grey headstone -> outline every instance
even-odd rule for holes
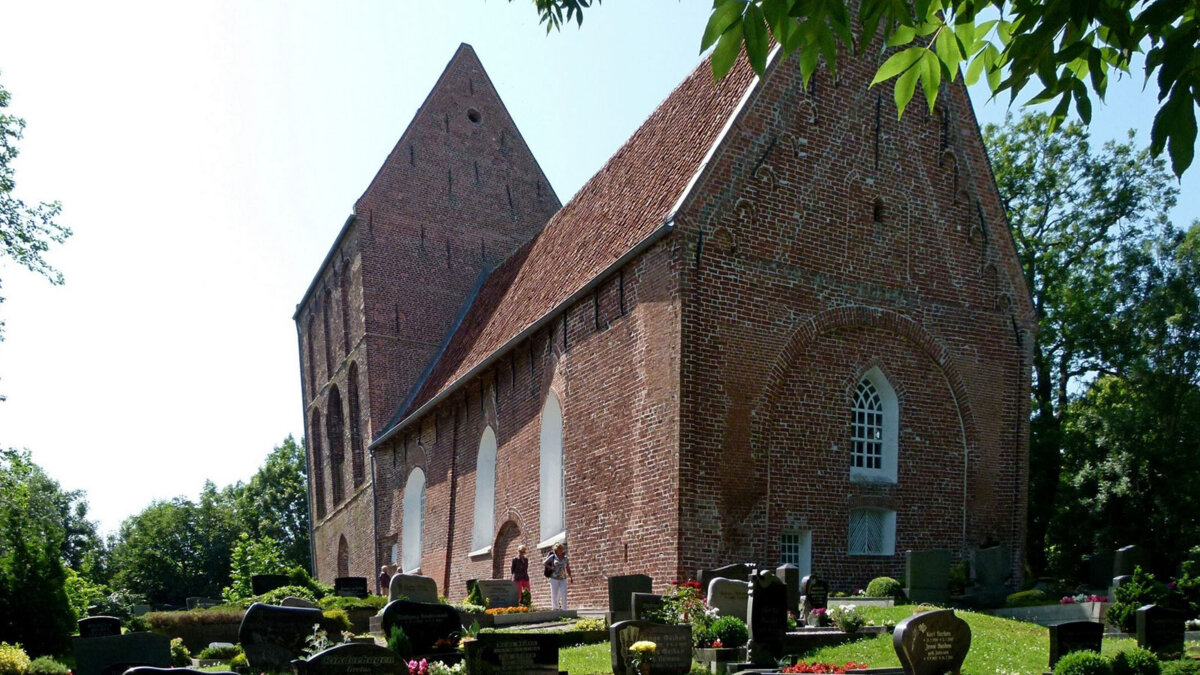
[[[748,594],[750,584],[747,582],[718,577],[711,580],[707,590],[707,602],[709,606],[716,609],[720,616],[734,616],[746,621],[748,616],[747,611],[749,599]]]
[[[651,577],[641,574],[608,577],[609,624],[632,619],[631,593],[652,593],[652,581]]]
[[[893,645],[906,675],[958,675],[969,650],[971,639],[971,630],[967,623],[955,615],[953,610],[937,610],[916,615],[903,620],[896,626],[893,635]]]
[[[1049,667],[1051,671],[1060,658],[1069,652],[1080,651],[1087,651],[1100,652],[1104,628],[1102,623],[1087,621],[1074,621],[1049,626]]]
[[[251,576],[252,591],[255,596],[263,594],[284,586],[289,585],[290,581],[288,576],[279,574],[259,574]]]
[[[1114,557],[1114,564],[1112,576],[1133,575],[1136,568],[1141,567],[1145,572],[1150,572],[1150,556],[1148,550],[1138,545],[1130,545],[1118,549]]]
[[[485,600],[486,606],[490,608],[512,607],[520,604],[520,589],[514,581],[506,579],[481,579],[476,582],[480,593]]]
[[[1084,558],[1087,571],[1087,582],[1089,587],[1097,589],[1105,589],[1109,587],[1112,578],[1115,561],[1115,553],[1107,550],[1098,552]]]
[[[971,592],[977,603],[986,606],[998,606],[1004,603],[1009,591],[1007,583],[1011,576],[1011,556],[1007,547],[1002,545],[975,551],[972,562],[972,575],[974,582]]]
[[[280,606],[287,607],[293,607],[313,609],[317,609],[319,605],[307,599],[294,596],[289,596],[280,601]]]
[[[246,612],[239,628],[239,641],[242,645],[249,665],[253,668],[267,670],[287,670],[291,661],[302,654],[308,636],[312,635],[314,627],[322,622],[323,616],[321,610],[292,607],[282,607],[255,602]]]
[[[744,581],[748,581],[752,566],[746,563],[738,563],[710,570],[699,570],[698,575],[698,580],[702,589],[707,589],[710,582],[713,578],[719,577]]]
[[[656,615],[664,609],[664,596],[650,593],[631,593],[631,613],[635,621],[652,622],[659,620]]]
[[[748,620],[749,638],[749,654],[751,662],[770,665],[776,663],[784,653],[784,638],[788,628],[787,620],[788,616],[787,589],[784,583],[768,570],[763,570],[752,576],[749,586],[749,613]]]
[[[133,667],[142,666],[170,667],[170,638],[164,635],[137,632],[114,636],[83,638],[73,638],[73,649],[77,665],[72,671],[77,675],[118,675]]]
[[[186,598],[186,606],[188,610],[200,609],[204,609],[218,605],[218,601],[212,598],[203,596],[193,596]]]
[[[905,555],[905,592],[909,600],[915,603],[926,603],[943,604],[949,601],[949,572],[951,557],[950,551],[942,549],[935,549],[926,551],[907,551]]]
[[[419,575],[397,574],[392,577],[389,587],[389,603],[404,598],[411,602],[438,603],[438,590],[436,581],[429,577]]]
[[[93,616],[78,620],[79,637],[84,638],[89,638],[121,635],[121,619],[109,616]]]
[[[452,654],[456,652],[457,642],[462,630],[462,624],[457,610],[447,605],[414,602],[400,600],[389,603],[383,608],[381,619],[381,626],[385,637],[390,637],[393,626],[402,628],[412,647],[412,654],[403,656],[420,657],[441,654]]]
[[[345,597],[365,598],[369,596],[368,581],[366,577],[337,577],[334,581],[334,596]]]
[[[153,610],[150,605],[142,604],[136,604],[132,606],[132,614],[135,616],[141,616]]]
[[[629,647],[637,641],[646,640],[654,642],[657,646],[656,654],[651,665],[651,675],[685,675],[690,672],[692,661],[692,638],[690,625],[666,625],[634,620],[612,624],[609,629],[611,664],[614,675],[635,675],[628,666]]]
[[[1178,658],[1183,652],[1186,622],[1190,618],[1186,613],[1153,605],[1147,605],[1136,610],[1137,645],[1152,652],[1161,657]]]
[[[788,612],[797,612],[799,607],[800,599],[800,585],[801,577],[799,568],[789,563],[777,568],[775,572],[777,577],[784,583],[787,591]]]
[[[518,633],[480,633],[475,640],[466,644],[467,673],[488,673],[492,675],[558,675],[558,636],[550,634]]]
[[[314,655],[308,659],[292,662],[298,675],[404,675],[409,672],[405,661],[396,653],[387,648],[371,644],[350,643],[338,645]]]

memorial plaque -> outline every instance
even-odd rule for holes
[[[663,610],[665,605],[664,596],[650,593],[631,593],[631,612],[635,621],[651,621],[656,622],[660,621],[660,614]]]
[[[751,578],[749,593],[749,614],[748,619],[749,639],[749,654],[752,662],[766,664],[775,664],[784,654],[784,638],[788,629],[787,589],[784,583],[769,571],[763,570]]]
[[[368,581],[366,577],[337,577],[334,581],[334,596],[345,597],[365,598],[369,596]]]
[[[971,639],[970,627],[965,621],[955,615],[953,610],[937,610],[910,617],[898,623],[893,634],[893,645],[906,675],[958,675],[969,650]]]
[[[390,637],[393,626],[402,628],[411,645],[413,653],[407,657],[420,657],[441,654],[454,653],[462,630],[462,624],[457,610],[447,605],[414,602],[399,600],[390,603],[382,610],[381,625],[385,638]]]
[[[912,603],[923,603],[944,604],[949,601],[949,572],[951,557],[950,551],[942,549],[925,551],[907,551],[905,555],[905,594]]]
[[[751,570],[753,566],[746,563],[739,563],[710,570],[699,570],[698,575],[698,580],[702,589],[707,589],[709,584],[713,578],[719,577],[744,581],[748,581]]]
[[[631,593],[652,593],[652,581],[651,577],[641,574],[608,577],[609,624],[632,619]]]
[[[1159,656],[1176,658],[1183,653],[1186,623],[1189,617],[1186,613],[1153,605],[1146,605],[1136,610],[1137,642],[1138,646],[1148,650]]]
[[[1088,621],[1075,621],[1062,623],[1049,626],[1049,668],[1053,669],[1060,658],[1069,652],[1080,651],[1087,651],[1100,652],[1104,628],[1104,624]]]
[[[1136,568],[1141,567],[1145,572],[1150,572],[1150,558],[1149,551],[1140,545],[1131,545],[1120,548],[1115,552],[1112,576],[1133,575]]]
[[[557,635],[526,633],[480,633],[475,640],[466,643],[467,673],[486,673],[490,675],[519,675],[530,674],[559,675]]]
[[[438,588],[436,582],[432,578],[420,575],[398,574],[392,577],[389,587],[389,602],[404,599],[411,602],[426,603],[438,603]]]
[[[798,612],[800,603],[800,586],[801,578],[799,568],[789,563],[777,568],[775,572],[777,577],[784,583],[787,591],[788,612]]]
[[[140,666],[154,666],[166,668],[170,666],[170,638],[164,635],[138,632],[120,635],[86,638],[78,637],[73,639],[73,649],[76,661],[76,665],[72,672],[77,675],[118,675],[133,667]]]
[[[480,593],[484,599],[486,607],[493,608],[513,607],[520,604],[520,589],[514,581],[505,579],[479,579],[476,583]]]
[[[353,644],[341,644],[321,652],[306,660],[296,660],[293,664],[298,675],[405,675],[409,672],[405,661],[396,653],[389,649],[372,644],[351,643]]]
[[[657,649],[650,669],[651,675],[685,675],[690,672],[692,661],[692,640],[691,627],[687,625],[669,625],[633,620],[613,624],[609,627],[612,668],[614,675],[637,675],[628,667],[629,647],[636,642],[644,640],[655,642]]]
[[[718,577],[711,580],[707,592],[707,602],[710,607],[715,608],[720,616],[734,616],[746,621],[748,616],[747,611],[749,599],[748,595],[750,584],[747,582]]]
[[[259,574],[251,576],[252,591],[255,596],[260,595],[290,584],[289,576],[277,574]]]
[[[291,661],[301,655],[306,645],[306,639],[324,619],[321,610],[293,607],[283,607],[254,602],[246,612],[239,628],[239,641],[243,647],[248,663],[252,668],[266,670],[287,670]]]
[[[121,635],[121,619],[109,616],[93,616],[78,620],[79,637],[84,638],[89,638]]]

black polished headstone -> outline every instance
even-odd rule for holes
[[[121,619],[109,616],[93,616],[78,620],[79,637],[84,638],[89,638],[121,635]]]
[[[334,581],[334,596],[347,597],[366,598],[369,594],[367,577],[337,577]]]
[[[893,634],[893,645],[906,675],[958,675],[969,650],[971,639],[971,630],[967,623],[955,615],[953,610],[937,610],[916,615],[903,620],[896,627]]]
[[[650,593],[632,593],[630,602],[633,620],[640,621],[658,621],[658,615],[663,609],[665,605],[665,600],[664,596]]]
[[[657,647],[650,669],[651,675],[684,675],[690,672],[692,661],[692,640],[691,627],[687,625],[669,625],[633,620],[613,624],[609,627],[611,664],[614,675],[635,675],[628,666],[629,647],[636,642],[644,640],[654,642]]]
[[[475,640],[466,643],[466,668],[468,673],[487,673],[491,675],[558,675],[558,636],[551,634],[517,633],[480,633]]]
[[[76,664],[72,672],[78,675],[118,675],[135,666],[147,666],[170,667],[170,638],[160,634],[138,632],[112,636],[85,638],[77,637],[73,639],[73,648]]]
[[[238,635],[249,665],[253,668],[267,670],[287,670],[291,661],[302,655],[307,639],[322,622],[323,616],[321,610],[295,607],[283,607],[254,602],[246,612],[240,625]]]
[[[800,597],[800,587],[801,577],[799,568],[789,563],[776,568],[776,576],[784,583],[787,590],[788,612],[797,612],[799,609]]]
[[[1168,656],[1177,658],[1183,651],[1186,623],[1190,616],[1183,612],[1154,605],[1147,605],[1136,610],[1136,630],[1138,646],[1148,650],[1161,657]]]
[[[707,590],[712,579],[719,577],[733,579],[743,581],[748,581],[753,565],[745,563],[738,563],[710,570],[699,570],[697,576],[702,589]]]
[[[1087,651],[1100,652],[1104,628],[1104,624],[1088,621],[1076,621],[1057,624],[1049,626],[1049,667],[1053,669],[1058,660],[1067,653],[1077,651]]]
[[[261,595],[281,587],[289,585],[290,581],[286,575],[274,574],[259,574],[251,576],[252,591],[254,595]]]
[[[643,574],[613,576],[608,578],[609,624],[632,618],[631,594],[636,593],[652,593],[652,578]]]
[[[1140,567],[1146,572],[1150,572],[1150,555],[1147,549],[1139,545],[1130,545],[1118,549],[1114,557],[1113,576],[1133,575],[1136,568]]]
[[[447,605],[396,600],[387,604],[382,611],[381,625],[385,638],[390,637],[393,626],[397,626],[403,630],[412,647],[412,655],[417,657],[455,652],[458,640],[462,631],[462,623],[457,610]]]
[[[306,660],[297,660],[292,663],[298,675],[406,675],[409,671],[406,663],[395,651],[373,644],[352,643],[338,645],[314,655]]]
[[[815,573],[804,577],[800,585],[800,592],[804,599],[806,611],[810,611],[813,609],[825,609],[828,607],[829,587],[828,582],[819,578]]]
[[[784,638],[788,628],[787,586],[768,570],[762,570],[751,576],[749,592],[748,622],[749,638],[749,657],[751,662],[770,665],[776,663],[784,651]]]
[[[1111,583],[1115,561],[1115,553],[1109,550],[1103,550],[1084,558],[1088,586],[1095,589],[1107,589]]]

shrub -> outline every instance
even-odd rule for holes
[[[171,640],[170,645],[170,662],[173,667],[185,667],[191,665],[191,656],[190,652],[184,644],[182,638],[176,637]]]
[[[32,661],[27,671],[27,675],[67,675],[71,672],[66,665],[59,662],[48,656],[41,656]]]
[[[1108,661],[1098,653],[1087,651],[1069,652],[1057,662],[1053,671],[1054,675],[1112,675],[1112,670]]]
[[[332,609],[323,611],[323,615],[322,628],[331,633],[338,633],[351,630],[351,624],[347,611],[343,609]]]
[[[316,603],[318,599],[309,588],[302,586],[296,586],[290,585],[277,588],[263,594],[250,598],[246,604],[247,608],[251,602],[260,602],[268,604],[278,604],[288,597],[298,597]]]
[[[1200,660],[1185,658],[1180,660],[1165,661],[1161,663],[1161,675],[1200,675]]]
[[[1112,657],[1111,664],[1113,675],[1160,675],[1161,669],[1158,658],[1150,651],[1140,648],[1134,648],[1130,650],[1119,652]]]
[[[229,664],[230,668],[248,667],[248,660],[243,651],[239,653],[231,658]]]
[[[840,605],[829,610],[829,617],[837,627],[846,633],[855,633],[866,624],[866,618],[854,604],[849,605]]]
[[[870,597],[892,597],[898,603],[903,601],[903,592],[901,583],[896,579],[889,577],[878,577],[871,580],[866,589],[866,595]]]
[[[411,642],[401,627],[393,625],[390,630],[387,642],[387,647],[404,659],[411,658],[413,649]]]
[[[1011,594],[1007,598],[1006,607],[1022,607],[1052,604],[1058,604],[1058,600],[1042,590],[1035,589],[1031,589]]]
[[[214,659],[224,661],[228,661],[238,654],[243,654],[242,648],[237,645],[228,645],[226,646],[211,646],[207,647],[200,652],[198,656],[199,659]]]
[[[532,602],[530,590],[526,588],[521,588],[521,594],[519,604],[529,607],[532,605]]]
[[[486,603],[478,586],[478,584],[471,584],[471,587],[465,601],[467,603],[480,606],[486,606]]]
[[[178,635],[180,626],[223,624],[230,623],[240,623],[245,613],[244,610],[224,610],[211,609],[207,610],[176,611],[170,612],[150,612],[143,617],[147,625],[152,632],[168,635]]]
[[[331,596],[320,598],[319,607],[324,610],[335,609],[353,610],[356,609],[364,609],[381,610],[387,603],[387,596],[369,596],[365,598]]]
[[[1135,570],[1131,580],[1116,588],[1114,602],[1105,612],[1105,619],[1108,624],[1125,633],[1133,633],[1136,629],[1136,609],[1147,604],[1164,604],[1168,599],[1169,592],[1167,586],[1155,580],[1154,576],[1139,566]]]
[[[0,642],[0,675],[25,675],[31,664],[29,657],[19,644],[11,645],[5,642]]]
[[[741,618],[734,616],[724,616],[716,619],[708,628],[708,633],[712,638],[720,640],[723,647],[735,648],[744,646],[748,642],[749,634],[746,624]]]
[[[299,586],[305,588],[311,593],[312,597],[319,599],[327,596],[333,594],[333,588],[313,579],[309,573],[302,567],[295,566],[287,570],[290,586]]]

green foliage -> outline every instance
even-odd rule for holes
[[[1108,660],[1099,654],[1088,651],[1079,651],[1066,654],[1056,664],[1053,671],[1054,675],[1112,675],[1112,669]]]
[[[240,623],[245,613],[242,609],[220,609],[214,608],[206,610],[176,611],[166,612],[149,612],[143,618],[151,631],[157,633],[165,635],[178,635],[181,626],[225,624]]]
[[[313,597],[318,599],[323,598],[333,593],[333,588],[313,579],[305,567],[297,566],[293,566],[286,571],[289,578],[289,585],[302,587],[307,589]]]
[[[1161,664],[1161,675],[1200,675],[1200,660],[1189,658],[1163,662]]]
[[[276,543],[282,566],[297,566],[307,570],[310,556],[308,496],[305,450],[302,443],[297,443],[290,434],[283,442],[274,449],[247,484],[233,486],[235,506],[239,518],[251,539],[269,538]],[[272,573],[278,568],[267,570]]]
[[[969,563],[964,560],[950,566],[948,573],[948,585],[951,595],[959,595],[964,593],[968,584],[969,578]]]
[[[329,631],[335,631],[340,632],[349,631],[352,625],[347,612],[345,609],[329,609],[322,612],[324,618],[322,622],[322,627]]]
[[[733,648],[745,646],[749,638],[749,634],[746,624],[741,618],[734,616],[722,616],[713,621],[708,628],[708,633],[712,638],[719,639],[724,647],[729,647]]]
[[[6,642],[0,642],[0,675],[25,675],[30,667],[31,662],[29,657],[19,644],[11,645]]]
[[[532,600],[530,590],[527,588],[521,588],[521,594],[519,604],[528,607],[532,607]]]
[[[190,652],[183,642],[183,638],[177,637],[171,639],[170,646],[170,662],[173,667],[188,667],[191,663],[191,656]]]
[[[1036,606],[1050,604],[1057,604],[1058,600],[1052,597],[1045,592],[1037,589],[1032,589],[1010,594],[1007,598],[1006,603],[1006,607],[1019,607]]]
[[[587,631],[606,630],[608,627],[604,619],[590,619],[587,618],[578,620],[572,628],[577,631]]]
[[[1150,651],[1140,648],[1136,648],[1126,651],[1120,651],[1111,658],[1112,675],[1160,675],[1161,668],[1158,658]]]
[[[902,584],[896,579],[889,577],[878,577],[871,580],[865,590],[866,596],[871,597],[890,597],[894,598],[898,605],[904,597]]]
[[[76,620],[89,616],[89,608],[97,605],[106,601],[109,594],[108,588],[100,584],[95,584],[68,567],[65,571],[64,590],[73,613]]]
[[[232,550],[230,573],[231,584],[223,589],[222,596],[226,603],[235,603],[253,595],[251,579],[253,575],[273,573],[282,567],[282,558],[277,542],[269,537],[251,539],[247,533],[242,532]]]
[[[228,645],[226,646],[210,646],[203,649],[199,654],[197,658],[202,660],[211,659],[226,661],[233,659],[237,655],[244,653],[240,645]]]
[[[320,599],[318,604],[323,609],[341,609],[345,610],[360,609],[365,609],[380,610],[386,605],[388,600],[386,596],[380,596],[370,595],[364,598],[344,597],[330,595]]]
[[[401,627],[393,624],[389,633],[387,641],[387,647],[402,658],[407,659],[411,658],[413,650],[411,642]],[[478,632],[478,624],[475,623],[476,635]]]
[[[840,605],[830,608],[828,612],[830,618],[834,624],[845,633],[855,633],[866,624],[866,619],[862,612],[854,605]]]
[[[1122,632],[1131,633],[1136,630],[1136,609],[1147,604],[1165,604],[1171,599],[1167,586],[1156,580],[1154,576],[1139,566],[1135,570],[1130,580],[1116,588],[1114,602],[1105,610],[1105,622]]]
[[[59,662],[49,656],[41,656],[32,661],[27,671],[27,675],[67,675],[71,671],[66,665]]]
[[[486,607],[486,602],[477,584],[471,584],[468,594],[465,601],[468,604]]]
[[[248,660],[243,651],[232,657],[229,662],[230,668],[248,667]]]

